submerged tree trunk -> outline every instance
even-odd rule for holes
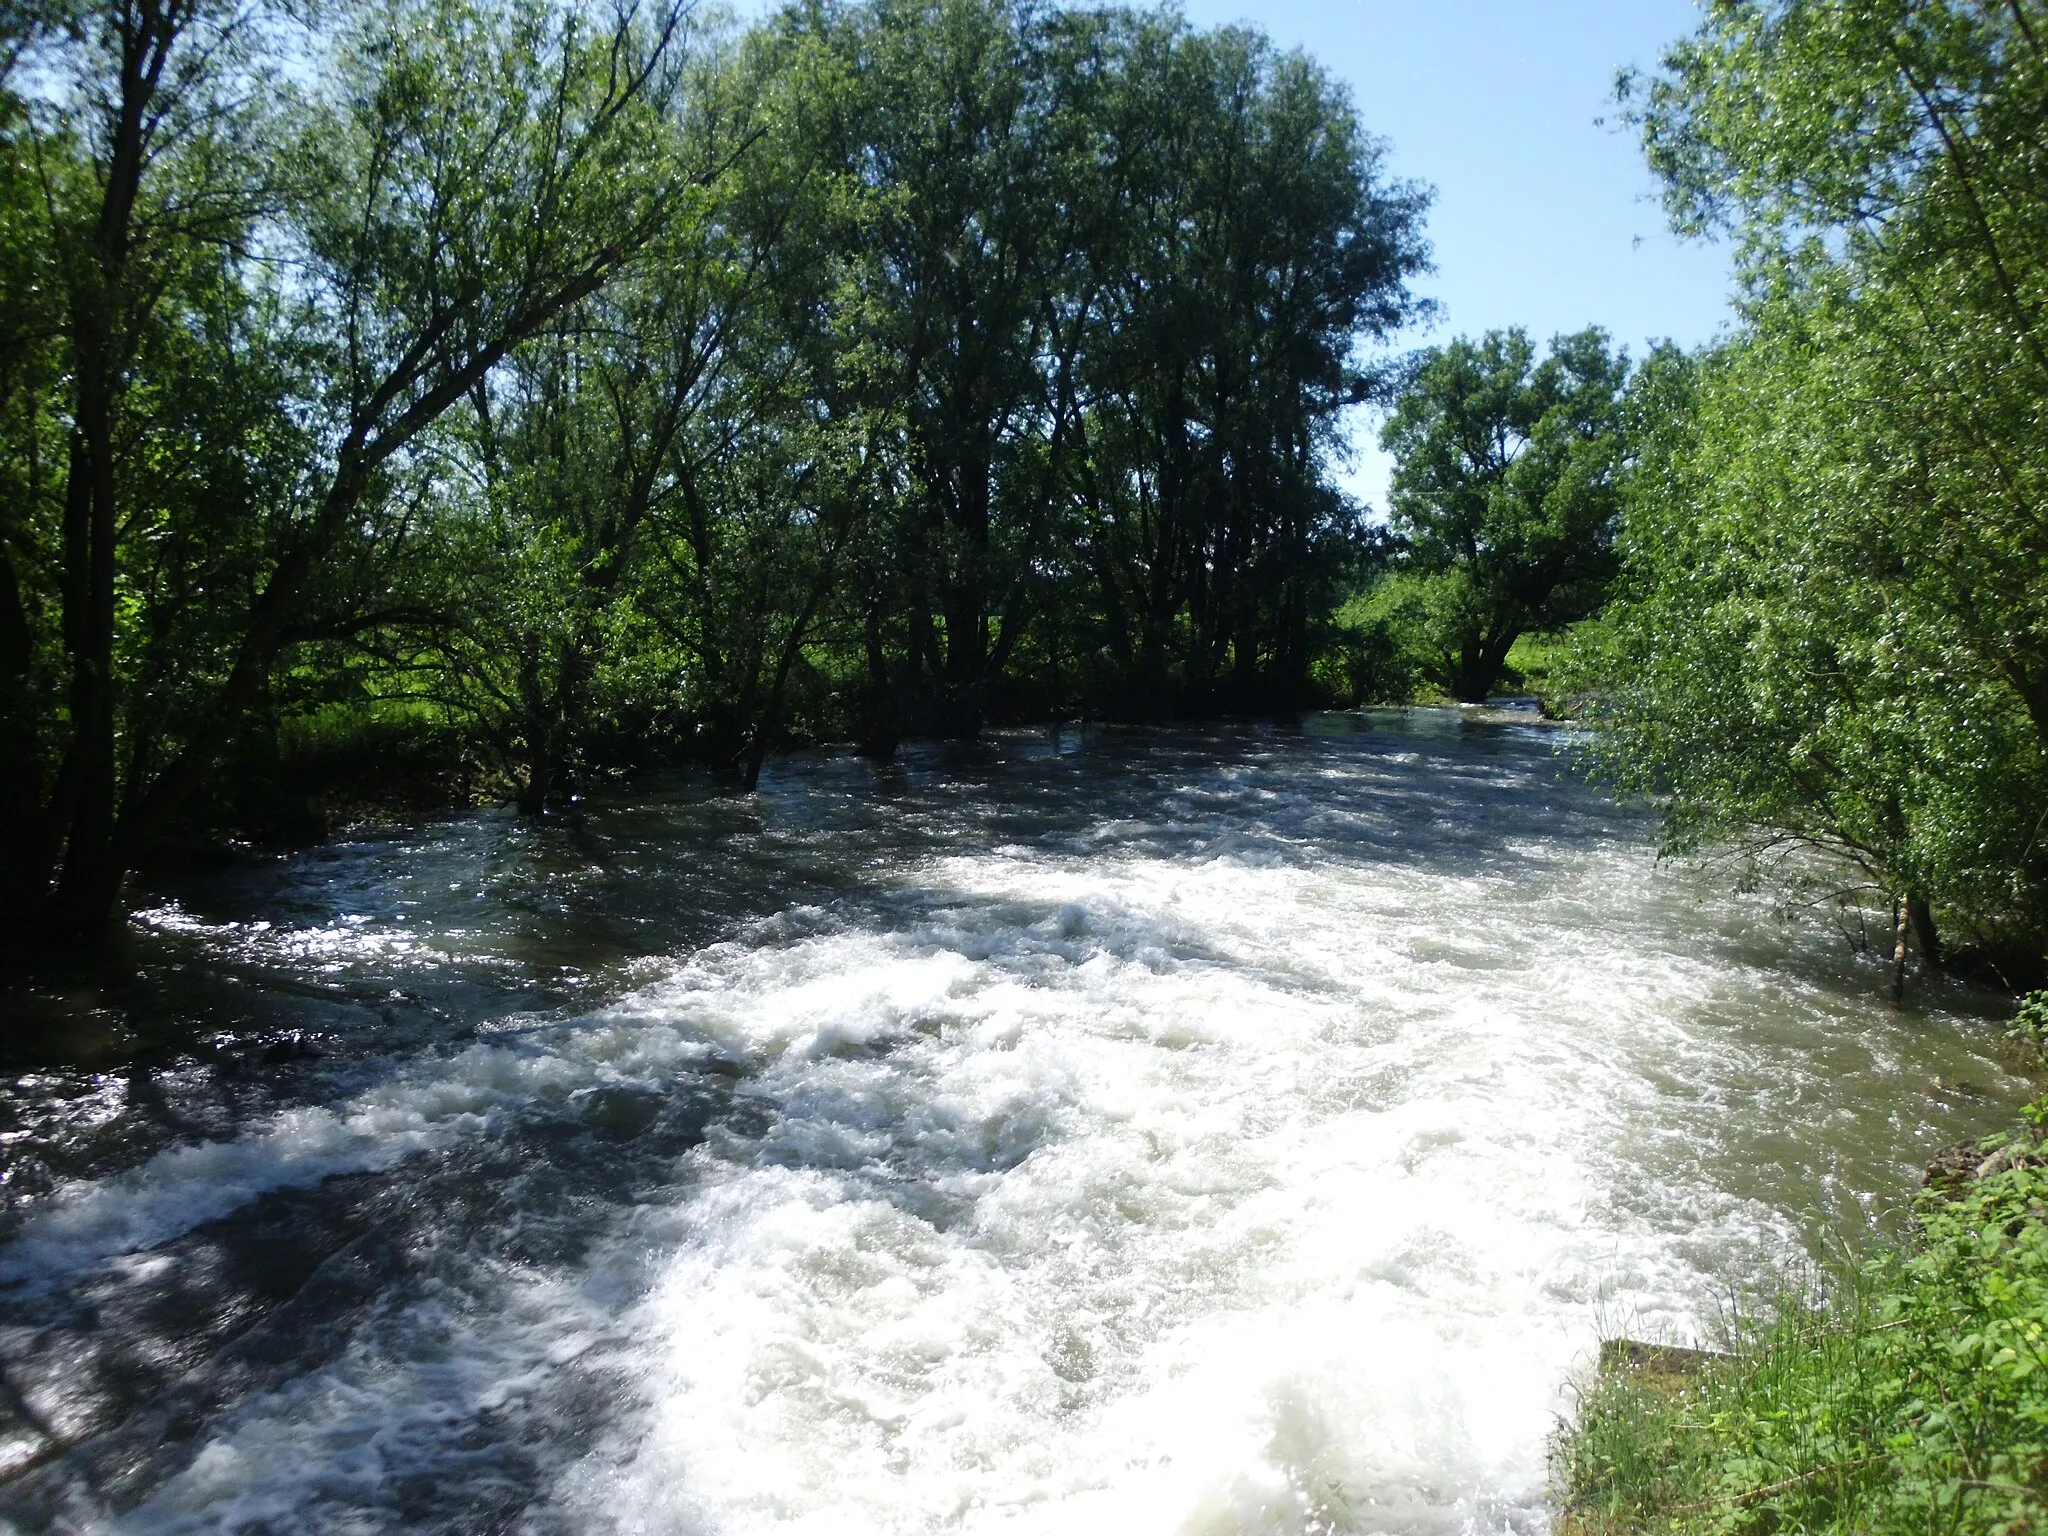
[[[1911,926],[1908,902],[1894,900],[1894,934],[1895,940],[1893,956],[1891,996],[1892,1007],[1897,1011],[1903,1007]]]
[[[938,704],[938,734],[951,739],[974,740],[982,730],[988,655],[987,618],[977,592],[944,612],[946,632],[945,664],[941,676]]]
[[[578,636],[559,659],[550,678],[545,660],[535,656],[523,670],[522,696],[526,718],[524,729],[526,778],[517,795],[518,808],[526,815],[541,816],[552,806],[572,801],[576,792],[575,769],[581,743],[580,723],[586,705],[589,662],[587,634]]]
[[[893,759],[900,739],[899,711],[883,638],[880,603],[872,601],[868,606],[864,628],[864,644],[868,674],[858,749],[861,756],[882,760]]]
[[[1919,947],[1923,964],[1928,971],[1938,973],[1943,969],[1943,948],[1930,904],[1921,895],[1910,893],[1906,899],[1906,910],[1915,941]]]
[[[803,652],[820,609],[836,583],[837,559],[850,529],[842,527],[787,634],[779,654],[768,696],[755,731],[745,770],[744,788],[750,793],[755,792],[767,756],[780,725],[790,677]]]
[[[1930,905],[1923,896],[1910,891],[1894,899],[1893,925],[1892,1000],[1894,1009],[1902,1007],[1905,994],[1909,953],[1916,944],[1919,948],[1923,970],[1929,973],[1940,973],[1943,963],[1942,945]]]

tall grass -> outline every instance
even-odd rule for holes
[[[1914,1242],[1812,1290],[1729,1320],[1726,1354],[1687,1371],[1622,1366],[1603,1371],[1554,1445],[1554,1485],[1567,1510],[1566,1529],[1587,1536],[1626,1532],[1858,1533],[1869,1536],[2048,1532],[2048,1174],[2039,1145],[2044,1108],[2036,1106],[2034,1133],[1982,1147],[1978,1169],[1921,1198]]]

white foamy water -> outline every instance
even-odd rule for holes
[[[179,1468],[127,1501],[69,1495],[75,1528],[112,1531],[464,1529],[461,1519],[406,1506],[393,1487],[460,1471],[459,1432],[516,1417],[530,1489],[493,1528],[702,1536],[902,1536],[925,1532],[1231,1536],[1545,1529],[1544,1442],[1602,1331],[1686,1340],[1721,1286],[1796,1256],[1822,1224],[1901,1199],[1924,1148],[1966,1123],[1926,1094],[1960,1075],[2000,1112],[2019,1095],[1967,1019],[1890,1013],[1818,935],[1653,863],[1634,824],[1598,818],[1406,845],[1372,794],[1460,771],[1531,797],[1588,801],[1527,744],[1503,762],[1301,749],[1306,760],[1174,784],[1154,813],[1217,822],[1201,840],[1161,841],[1131,810],[1033,842],[938,849],[886,871],[881,905],[796,909],[675,962],[665,978],[588,1017],[419,1059],[348,1101],[283,1115],[228,1144],[172,1150],[122,1176],[62,1189],[0,1257],[0,1275],[47,1287],[120,1265],[261,1193],[357,1169],[404,1179],[511,1134],[525,1108],[672,1092],[723,1062],[733,1100],[697,1144],[636,1168],[578,1217],[582,1246],[549,1264],[462,1263],[354,1324],[347,1346],[220,1408]],[[565,1406],[570,1382],[601,1383],[602,1411]]]
[[[1615,1217],[1616,1143],[1645,1086],[1626,1053],[1668,1045],[1672,992],[1710,989],[1706,966],[1657,965],[1558,933],[1483,878],[1371,878],[1235,861],[1065,868],[1004,857],[950,863],[936,873],[959,892],[1057,907],[1053,921],[997,932],[930,930],[907,943],[842,940],[793,956],[759,1022],[773,1028],[782,1117],[745,1162],[708,1158],[707,1183],[631,1332],[643,1338],[647,1428],[622,1470],[588,1478],[587,1509],[623,1531],[977,1530],[1226,1533],[1491,1528],[1540,1520],[1543,1440],[1572,1362],[1594,1338],[1595,1302],[1620,1287],[1642,1322],[1683,1330],[1702,1278],[1662,1233]],[[1790,1237],[1773,1211],[1698,1191],[1694,1235],[1731,1250]],[[1617,921],[1646,894],[1622,859],[1594,860]],[[1499,912],[1447,955],[1436,940],[1446,902]],[[896,1036],[886,1057],[837,1056],[834,1044]],[[944,1208],[922,1212],[892,1186],[905,1178]]]

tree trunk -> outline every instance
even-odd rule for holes
[[[98,941],[115,924],[129,851],[121,834],[113,656],[117,575],[118,484],[113,442],[114,416],[123,385],[117,326],[130,304],[126,280],[133,239],[133,218],[147,164],[157,90],[170,55],[190,17],[186,10],[167,12],[157,0],[141,0],[117,21],[119,85],[106,146],[105,178],[89,243],[72,255],[66,324],[73,351],[72,422],[62,536],[64,641],[71,672],[69,737],[59,783],[64,851],[46,924],[59,942]]]
[[[1000,679],[1007,670],[1016,647],[1031,621],[1032,607],[1030,595],[1020,583],[1014,587],[1004,605],[995,642],[989,653],[987,667],[990,678]]]
[[[989,565],[993,492],[992,447],[988,427],[979,423],[967,433],[967,446],[958,463],[956,533],[965,552],[961,568],[954,575],[942,609],[946,627],[945,671],[941,702],[941,734],[970,741],[981,733],[989,658]]]
[[[1894,1011],[1902,1009],[1905,994],[1909,940],[1911,932],[1910,901],[1894,901],[1894,932],[1895,940],[1892,973],[1891,1001]]]
[[[782,713],[789,676],[801,652],[820,594],[814,589],[813,598],[796,620],[782,648],[767,698],[755,726],[745,766],[744,789],[749,793],[755,792]]]
[[[526,754],[526,775],[518,790],[515,803],[522,815],[536,818],[544,815],[553,786],[555,770],[552,754],[543,735],[538,743],[530,737]]]
[[[971,595],[948,607],[944,616],[947,630],[945,664],[941,685],[939,733],[949,739],[972,740],[979,735],[983,724],[984,689],[988,652],[987,618],[979,602]]]
[[[1909,893],[1906,899],[1906,908],[1914,939],[1919,948],[1924,967],[1930,972],[1939,973],[1943,968],[1943,948],[1930,904],[1921,895]]]
[[[0,795],[0,942],[25,940],[30,926],[43,912],[54,849],[47,831],[42,764],[39,757],[31,687],[35,646],[8,551],[0,546],[0,783],[7,787]]]
[[[836,541],[824,569],[814,581],[805,602],[791,625],[781,648],[767,700],[755,734],[746,769],[745,788],[749,793],[754,792],[783,709],[789,678],[808,638],[820,609],[834,585],[837,556],[842,544]]]
[[[1519,632],[1511,631],[1504,637],[1497,636],[1478,640],[1461,653],[1455,692],[1460,702],[1482,704],[1490,697]]]
[[[867,609],[864,630],[864,643],[868,675],[858,751],[862,756],[882,760],[893,759],[900,739],[897,703],[883,639],[880,603],[871,601]]]
[[[102,360],[79,369],[77,420],[73,433],[65,513],[66,627],[71,664],[71,755],[74,801],[65,837],[65,856],[51,916],[62,939],[94,941],[114,922],[121,876],[115,838],[119,790],[113,653],[115,622],[117,491],[112,455],[112,382]]]

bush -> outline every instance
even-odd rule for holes
[[[2024,1000],[2006,1032],[2008,1038],[2040,1063],[2048,1064],[2048,991],[2033,993]]]
[[[1430,656],[1416,610],[1416,584],[1400,574],[1383,576],[1348,602],[1336,613],[1327,653],[1317,669],[1318,679],[1333,697],[1350,706],[1412,703],[1438,694]]]

